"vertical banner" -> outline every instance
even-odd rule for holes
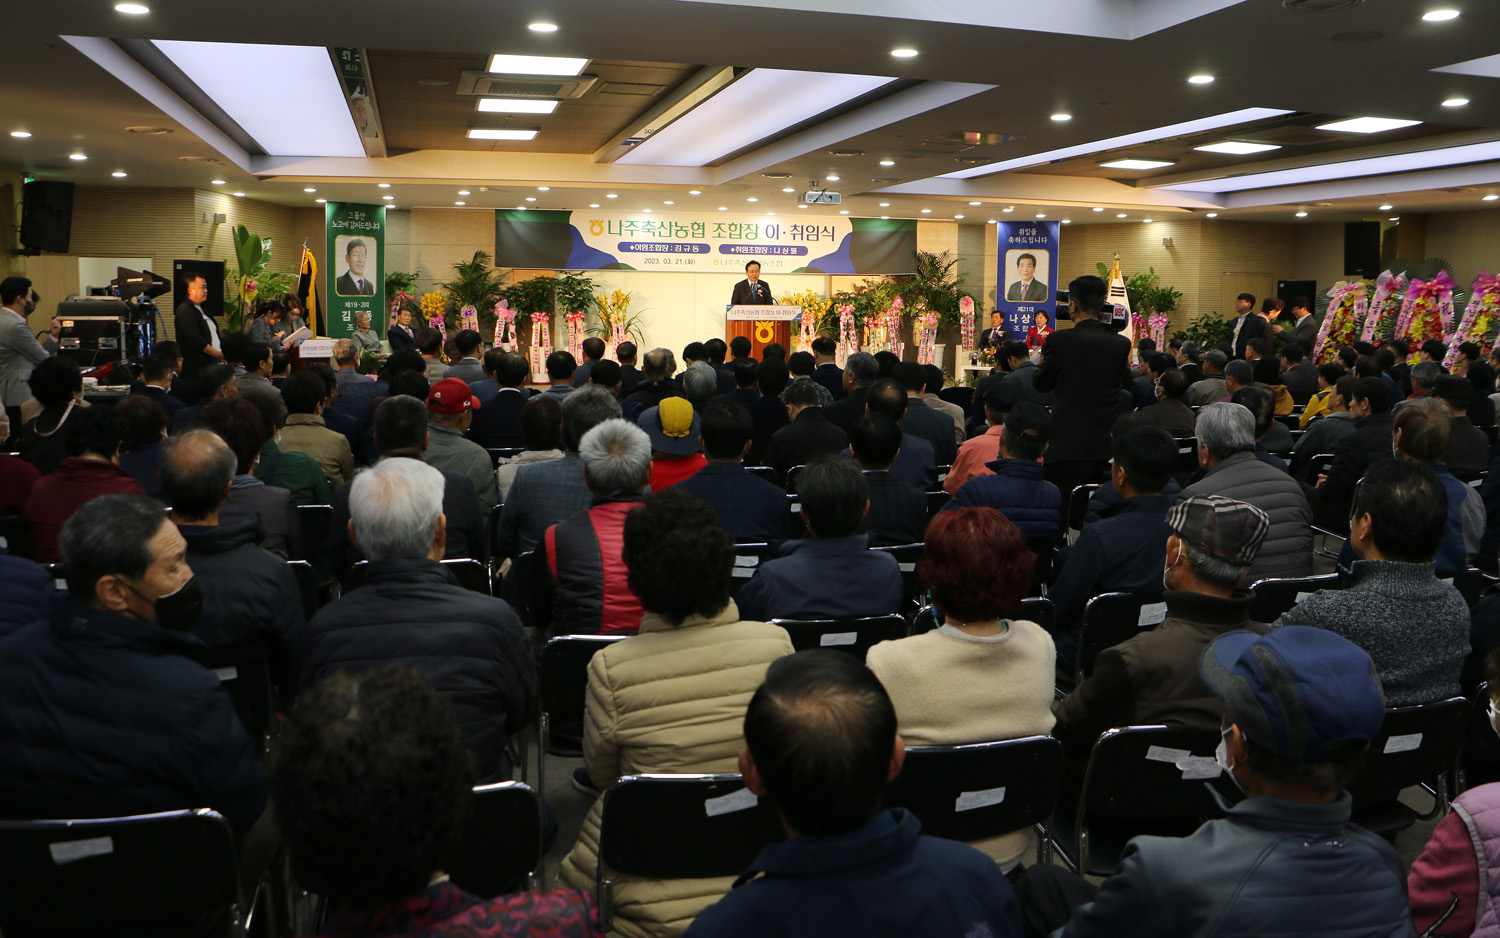
[[[362,311],[370,314],[372,331],[383,337],[387,330],[384,289],[383,243],[385,207],[381,205],[329,202],[326,206],[326,302],[325,335],[334,338],[348,337],[355,331],[354,315]]]
[[[1032,329],[1055,329],[1056,287],[1058,267],[1059,223],[1054,221],[1002,222],[998,224],[998,252],[999,282],[996,308],[1004,312],[1005,326],[1013,340],[1026,341]]]

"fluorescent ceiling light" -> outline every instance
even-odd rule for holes
[[[1066,122],[1071,121],[1072,115],[1068,113],[1059,112],[1051,115],[1050,119],[1055,122]]]
[[[326,48],[315,46],[152,40],[167,58],[270,155],[324,157],[362,157],[366,154],[339,79]],[[254,81],[245,81],[247,74],[256,76]]]
[[[1500,140],[1483,143],[1415,151],[1387,156],[1332,162],[1284,170],[1170,184],[1160,187],[1177,191],[1223,193],[1285,185],[1319,182],[1354,177],[1406,172],[1482,162],[1500,159]]]
[[[303,189],[304,192],[309,194],[314,193],[317,191],[315,187],[307,187]]]
[[[1492,194],[1488,194],[1482,197],[1482,201],[1494,201],[1500,199],[1500,195]]]
[[[455,201],[454,204],[456,206],[463,206],[467,205],[465,201]]]
[[[528,25],[528,29],[535,32],[544,33],[550,33],[558,31],[557,25],[545,22],[535,22]]]
[[[142,15],[149,14],[150,10],[146,5],[138,3],[126,2],[114,4],[114,9],[118,12],[130,15]]]
[[[1104,207],[1096,207],[1091,210],[1094,212],[1099,213],[1104,211]]]
[[[123,171],[114,171],[111,175],[115,178],[125,178],[127,175],[127,173]]]
[[[1189,83],[1201,85],[1213,83],[1215,79],[1213,75],[1205,74],[1197,74],[1190,76],[1187,80]]]
[[[1317,130],[1333,132],[1366,134],[1383,132],[1418,125],[1422,121],[1371,117],[1359,117],[1318,125]]]
[[[1452,108],[1467,106],[1470,103],[1470,99],[1463,97],[1452,97],[1442,101],[1440,106]]]
[[[318,198],[320,199],[315,199],[315,203],[322,204],[326,204],[327,200],[323,198]]]
[[[1235,141],[1228,141],[1219,143],[1193,147],[1198,151],[1229,154],[1234,155],[1244,155],[1280,149],[1280,145],[1259,144]]]
[[[494,129],[470,128],[467,133],[468,139],[487,140],[520,141],[528,141],[534,139],[539,131],[535,129]]]
[[[23,139],[32,137],[32,132],[21,130],[9,132],[11,137]]]
[[[879,161],[878,165],[885,167],[894,166],[896,162],[887,159]]]
[[[1424,13],[1422,19],[1428,22],[1442,22],[1451,20],[1456,18],[1460,15],[1460,11],[1453,9],[1435,9]]]
[[[492,54],[488,68],[489,73],[558,76],[578,76],[590,61],[586,58],[556,57],[525,55]]]
[[[918,50],[907,48],[899,48],[891,50],[891,56],[899,58],[910,58],[918,55]]]
[[[1205,217],[1210,218],[1217,218],[1219,213],[1215,212],[1208,212]]]
[[[471,194],[469,190],[459,190],[457,194],[461,196],[467,196]]]
[[[479,98],[477,110],[484,113],[505,113],[550,114],[554,112],[559,103],[555,100],[508,99],[502,98]]]
[[[1295,213],[1295,217],[1302,218],[1307,217],[1308,213],[1305,211],[1299,211]]]
[[[829,174],[831,175],[826,176],[824,180],[831,182],[835,182],[839,181],[841,177],[837,175]]]
[[[774,69],[751,69],[620,157],[617,163],[690,167],[704,166],[892,82],[888,77]]]
[[[215,179],[210,181],[212,185],[223,185],[227,182],[222,179]]]
[[[68,156],[72,161],[86,161],[89,157],[85,154],[81,153],[73,153]]]
[[[376,184],[378,188],[387,189],[391,187],[390,183],[383,183]]]
[[[1126,170],[1147,170],[1163,168],[1175,165],[1175,161],[1125,158],[1098,164],[1102,168],[1106,168]]]
[[[595,209],[601,208],[599,203],[590,203],[588,208]]]
[[[1124,147],[1219,129],[1280,116],[1291,113],[1287,110],[1266,108],[1246,108],[1239,110],[1123,135],[1065,148],[1037,153],[1029,156],[978,166],[943,174],[941,178],[970,178],[1015,169],[1023,168]]]

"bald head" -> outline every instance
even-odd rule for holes
[[[217,525],[219,510],[226,498],[237,467],[236,455],[218,434],[206,429],[194,429],[170,438],[163,447],[159,467],[159,479],[173,506],[172,520],[179,525]]]

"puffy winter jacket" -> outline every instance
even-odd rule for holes
[[[1027,541],[1049,541],[1057,538],[1062,531],[1063,519],[1062,497],[1056,485],[1043,479],[1043,466],[1037,462],[1017,459],[1001,459],[985,464],[996,474],[975,477],[965,482],[943,510],[973,507],[989,507],[998,510],[1017,526]]]
[[[1265,512],[1269,516],[1270,528],[1257,554],[1256,561],[1242,582],[1246,586],[1266,577],[1301,577],[1312,575],[1312,512],[1302,487],[1286,473],[1261,462],[1252,452],[1240,452],[1222,460],[1198,482],[1183,490],[1180,500],[1195,496],[1217,495],[1249,503]]]
[[[335,670],[365,670],[392,663],[407,664],[427,674],[435,688],[449,695],[458,721],[474,753],[480,778],[486,782],[510,777],[511,765],[505,750],[506,739],[530,721],[537,684],[535,660],[516,614],[507,602],[461,588],[442,564],[425,559],[374,561],[367,568],[364,585],[344,595],[312,618],[297,644],[302,656],[301,687]]]
[[[55,592],[54,578],[46,568],[22,558],[0,553],[0,638],[47,616],[49,603]]]
[[[639,599],[629,589],[622,553],[625,516],[642,501],[638,494],[596,499],[594,506],[546,529],[541,543],[547,577],[556,586],[550,634],[612,634],[637,631],[643,612]]]
[[[1452,802],[1452,810],[1438,824],[1422,854],[1413,863],[1407,878],[1414,923],[1421,933],[1469,938],[1497,938],[1500,934],[1500,860],[1500,782],[1468,789]]]

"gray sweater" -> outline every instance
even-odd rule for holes
[[[1295,625],[1312,626],[1332,631],[1354,642],[1369,654],[1382,681],[1387,707],[1410,706],[1460,695],[1460,669],[1469,650],[1470,609],[1454,585],[1436,579],[1435,565],[1366,559],[1352,564],[1351,585],[1341,590],[1319,590],[1275,621],[1274,628]]]

